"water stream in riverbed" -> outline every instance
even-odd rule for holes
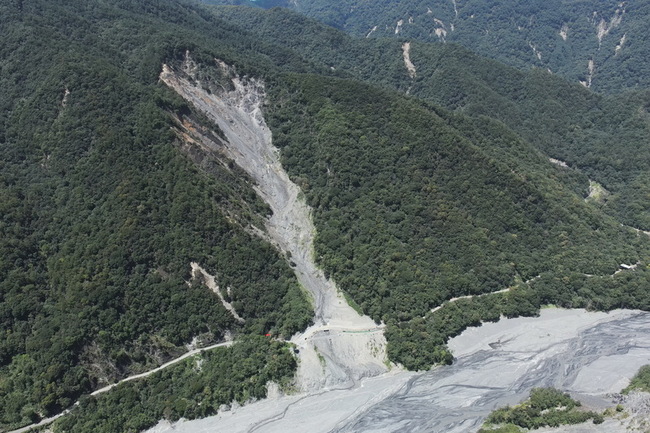
[[[449,343],[457,358],[453,365],[420,374],[405,373],[391,374],[363,381],[357,389],[325,392],[310,396],[291,396],[261,401],[208,419],[178,423],[173,427],[163,423],[152,431],[181,433],[228,432],[421,432],[475,432],[492,409],[524,400],[530,389],[539,386],[554,386],[572,393],[587,405],[598,408],[610,404],[604,395],[621,390],[641,365],[650,363],[650,314],[631,311],[617,311],[610,313],[588,313],[582,310],[545,309],[539,318],[510,319],[470,329]],[[616,426],[609,425],[610,431],[615,431]]]
[[[625,378],[635,373],[640,366],[650,362],[650,314],[619,313],[623,317],[581,329],[572,337],[555,326],[563,326],[565,311],[557,310],[542,317],[547,327],[528,319],[519,319],[510,330],[499,324],[471,330],[464,338],[471,339],[473,333],[486,337],[480,350],[460,357],[454,365],[412,378],[404,388],[340,428],[331,430],[337,432],[385,431],[418,432],[455,432],[476,431],[487,415],[497,407],[520,402],[533,387],[550,386],[568,391],[587,404],[602,408],[612,404],[602,397],[607,393],[618,391],[627,384]],[[453,344],[460,348],[467,344],[460,339]],[[567,331],[574,327],[567,323]]]

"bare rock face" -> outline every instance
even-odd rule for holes
[[[280,162],[279,150],[273,146],[271,132],[265,122],[261,108],[265,98],[264,82],[253,78],[239,77],[234,70],[217,59],[212,67],[230,78],[231,86],[218,86],[213,83],[200,82],[199,75],[200,68],[187,53],[183,64],[177,69],[164,65],[159,78],[214,123],[225,136],[225,140],[218,139],[216,133],[206,134],[195,128],[186,128],[183,132],[196,141],[223,154],[233,161],[254,180],[256,193],[272,208],[273,215],[266,221],[265,232],[252,230],[271,242],[282,252],[291,257],[298,280],[312,297],[315,314],[314,325],[301,334],[294,336],[291,341],[298,346],[300,361],[297,386],[303,391],[313,391],[326,387],[352,387],[359,378],[381,374],[386,371],[386,342],[382,332],[383,326],[376,325],[369,317],[359,315],[347,303],[333,281],[327,278],[317,266],[313,256],[315,232],[310,208],[306,203],[299,188],[289,177]],[[220,91],[207,91],[216,88]]]

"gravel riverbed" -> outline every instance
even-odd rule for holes
[[[498,407],[523,401],[532,387],[553,386],[568,391],[575,397],[596,408],[613,404],[611,394],[620,391],[642,365],[650,363],[650,313],[622,310],[606,313],[596,313],[579,310],[544,309],[538,318],[508,319],[469,329],[449,343],[457,358],[454,364],[423,373],[396,372],[361,381],[359,386],[346,390],[323,390],[317,393],[278,397],[250,404],[203,420],[178,422],[172,426],[164,422],[148,432],[202,433],[213,432],[435,432],[475,432],[489,413]],[[605,423],[611,432],[625,431],[625,426],[617,419]],[[569,431],[606,431],[602,430],[564,430]]]

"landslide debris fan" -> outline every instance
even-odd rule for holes
[[[300,357],[300,366],[296,379],[296,387],[302,391],[317,391],[323,388],[338,388],[352,386],[362,377],[374,376],[385,372],[387,367],[383,326],[378,326],[368,317],[350,307],[332,280],[326,277],[314,261],[314,242],[316,231],[311,218],[312,210],[305,203],[304,195],[298,186],[290,180],[280,161],[278,149],[273,145],[271,132],[265,123],[261,110],[266,98],[265,83],[258,79],[239,76],[235,69],[218,60],[212,65],[199,65],[192,58],[188,51],[181,65],[163,65],[161,80],[209,118],[223,133],[224,140],[214,140],[207,131],[201,132],[179,119],[179,124],[183,124],[183,136],[190,134],[202,146],[214,149],[227,155],[256,182],[255,189],[274,212],[265,223],[267,235],[275,245],[288,256],[299,281],[312,298],[314,310],[314,324],[304,332],[290,339]],[[230,76],[233,89],[227,91],[225,86],[215,93],[205,90],[215,87],[213,80],[202,81],[199,76],[214,76],[215,69]],[[335,338],[328,332],[333,329],[337,330]]]

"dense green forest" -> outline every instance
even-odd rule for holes
[[[189,51],[210,80],[216,57],[235,67],[240,74],[264,79],[268,95],[265,114],[286,168],[314,210],[317,260],[366,314],[387,324],[389,358],[415,370],[453,360],[444,343],[467,327],[504,316],[534,315],[543,304],[604,309],[623,307],[648,309],[649,238],[621,224],[650,228],[648,188],[647,95],[640,92],[607,98],[540,71],[524,73],[480,58],[457,46],[413,44],[413,57],[420,74],[412,81],[403,65],[401,41],[375,39],[360,41],[287,11],[205,7],[189,1],[17,0],[0,4],[0,87],[0,317],[0,430],[17,427],[58,412],[99,386],[150,368],[180,354],[195,337],[203,344],[221,341],[229,331],[238,336],[270,334],[282,341],[309,324],[312,311],[285,257],[249,231],[250,225],[261,229],[269,212],[242,171],[216,154],[188,155],[174,131],[174,116],[187,116],[208,127],[207,121],[158,80],[162,63],[177,62]],[[204,416],[233,400],[263,397],[268,379],[287,385],[296,363],[285,346],[262,338],[246,338],[231,348],[204,354],[200,372],[192,359],[145,381],[127,384],[99,399],[83,398],[80,410],[57,424],[61,431],[117,431],[127,418],[136,430],[161,418]],[[190,262],[197,262],[233,291],[227,297],[246,323],[238,323],[208,288],[190,278]],[[584,202],[589,177],[610,191],[607,202]],[[452,297],[488,293],[511,287],[509,292],[450,303],[433,314],[429,311]],[[124,414],[112,426],[96,423],[112,410]],[[568,161],[569,169],[548,163],[548,155]],[[638,266],[611,277],[622,262]],[[242,380],[224,380],[223,371],[235,371]]]
[[[579,424],[591,420],[597,425],[605,421],[602,415],[592,411],[580,410],[581,403],[573,399],[567,394],[553,388],[534,388],[530,393],[530,397],[520,405],[498,409],[491,413],[486,421],[486,425],[480,429],[478,433],[515,433],[537,429],[543,427],[557,427],[562,425]]]
[[[368,313],[391,324],[389,316],[396,313],[400,320],[388,329],[390,356],[411,368],[426,368],[433,362],[450,360],[444,346],[447,337],[488,318],[495,320],[502,315],[534,314],[544,304],[607,309],[632,304],[645,309],[644,273],[633,276],[640,288],[627,297],[622,278],[603,295],[586,288],[608,279],[592,279],[579,286],[561,284],[592,272],[579,271],[572,248],[581,249],[586,263],[596,264],[585,246],[578,247],[569,231],[549,237],[540,225],[540,209],[547,211],[554,230],[560,214],[541,201],[534,204],[538,210],[529,226],[541,234],[528,238],[508,227],[493,228],[500,220],[511,224],[518,220],[512,212],[500,218],[504,196],[493,197],[478,185],[476,171],[470,174],[476,193],[459,183],[463,176],[447,165],[443,173],[454,173],[454,178],[435,183],[439,201],[453,197],[473,219],[457,232],[467,235],[484,221],[490,229],[463,242],[443,228],[436,229],[430,213],[415,220],[409,211],[431,203],[435,195],[420,199],[408,183],[421,184],[419,169],[442,140],[433,137],[425,150],[410,146],[398,155],[398,143],[414,141],[412,137],[437,123],[428,120],[414,127],[408,115],[390,122],[381,110],[402,114],[406,110],[389,105],[390,93],[379,93],[370,104],[371,90],[357,91],[349,80],[330,84],[312,77],[308,96],[300,95],[299,104],[318,100],[314,110],[297,109],[292,115],[283,107],[292,105],[279,96],[275,98],[283,108],[278,115],[270,111],[277,146],[282,146],[285,163],[306,192],[317,212],[323,264]],[[458,131],[484,156],[524,175],[524,181],[544,190],[545,200],[573,200],[573,205],[558,207],[593,215],[577,217],[584,223],[603,210],[630,225],[650,229],[645,177],[650,169],[646,149],[645,92],[606,98],[540,70],[525,73],[476,56],[458,47],[433,44],[412,44],[411,55],[422,76],[410,79],[403,64],[400,42],[356,39],[285,10],[260,11],[247,8],[218,8],[213,11],[220,17],[243,23],[266,40],[273,40],[333,69],[333,73],[343,78],[355,78],[414,95],[453,110],[448,111],[428,105],[422,108],[434,111],[435,117]],[[516,277],[527,280],[537,276],[556,275],[553,284],[537,284],[541,291],[524,289],[492,299],[483,297],[471,303],[471,314],[462,314],[463,308],[455,308],[442,328],[436,316],[408,321],[403,318],[420,317],[440,300],[429,297],[471,293],[467,288],[495,290],[515,284]],[[608,188],[607,201],[591,201],[592,209],[569,198],[571,192],[586,197],[589,178],[596,179]],[[546,268],[538,248],[555,240],[563,245],[567,254]],[[568,168],[552,164],[533,148],[568,162]],[[431,265],[447,258],[456,266],[445,273]],[[305,113],[317,120],[316,126],[294,120]],[[646,241],[630,231],[628,245]],[[611,264],[608,272],[601,268],[595,275],[612,274],[618,265]],[[478,262],[490,264],[477,273],[473,265]],[[361,180],[373,179],[381,173],[381,185]],[[494,239],[510,230],[515,238]],[[446,181],[449,189],[443,197],[440,188]],[[486,211],[491,203],[499,203],[499,209]],[[496,170],[490,166],[485,175],[491,178]],[[616,243],[622,239],[613,233],[609,241]],[[432,164],[436,175],[443,176],[439,166]],[[477,222],[472,212],[485,211]],[[307,142],[314,135],[320,137],[317,144]],[[531,217],[531,207],[518,209]],[[619,263],[636,263],[637,259],[625,259]],[[358,223],[365,218],[373,218],[369,224]],[[426,340],[431,350],[420,350]],[[365,133],[371,124],[374,136]],[[480,245],[482,235],[491,239]],[[614,253],[607,246],[600,253]],[[525,256],[535,268],[527,268]],[[399,305],[408,306],[408,311],[400,311]],[[382,118],[372,124],[370,116]],[[499,193],[508,193],[500,183]],[[392,258],[389,249],[400,252]],[[574,230],[581,224],[567,224]],[[409,167],[408,159],[419,164]],[[508,259],[505,250],[514,252]],[[521,198],[512,200],[522,206]]]
[[[454,116],[442,109],[433,110],[419,101],[350,81],[306,75],[284,77],[282,91],[271,95],[269,118],[277,145],[282,149],[285,165],[303,189],[312,208],[318,232],[317,255],[324,267],[361,307],[365,313],[388,324],[389,355],[410,368],[427,368],[433,363],[450,359],[443,346],[447,337],[465,328],[430,332],[416,332],[427,312],[448,298],[494,291],[547,274],[612,275],[620,263],[635,263],[648,255],[648,239],[597,211],[556,179],[552,170],[531,171],[530,159],[539,158],[538,165],[544,167],[542,158],[530,146],[496,122],[485,119],[452,121]],[[520,291],[512,292],[511,315],[534,314],[542,303],[537,300],[529,304],[517,301]],[[487,312],[481,308],[477,315],[459,314],[450,323],[478,324]],[[526,157],[501,160],[493,155],[519,151]],[[648,298],[640,291],[633,296],[641,304]]]
[[[53,427],[55,432],[91,433],[100,432],[106,433],[139,432],[154,425],[162,418],[175,421],[181,418],[192,419],[214,415],[222,405],[241,404],[266,397],[266,385],[269,380],[286,387],[290,386],[296,365],[292,352],[283,344],[260,336],[246,338],[229,348],[223,348],[204,353],[186,360],[183,364],[159,372],[144,380],[123,383],[111,392],[98,398],[83,396],[79,406],[69,415],[56,422]]]
[[[0,4],[2,35],[0,84],[3,90],[0,126],[0,287],[0,427],[18,426],[57,412],[100,385],[146,369],[187,350],[185,346],[196,336],[204,344],[220,341],[226,332],[289,336],[309,324],[312,312],[286,260],[271,246],[242,229],[252,223],[262,227],[267,210],[243,175],[214,161],[210,177],[200,172],[178,149],[169,112],[187,112],[189,108],[156,80],[163,61],[207,41],[205,33],[228,42],[226,50],[249,43],[230,27],[192,29],[200,20],[201,9],[175,2],[72,2],[23,1]],[[217,276],[220,285],[232,288],[232,303],[247,323],[238,324],[211,290],[199,284],[188,285],[191,261],[196,261]],[[254,64],[262,68],[263,58]]]
[[[622,2],[609,0],[583,1],[552,0],[541,2],[514,0],[488,2],[481,0],[417,0],[368,2],[361,0],[303,0],[299,1],[279,0],[202,0],[211,4],[235,4],[268,8],[278,6],[288,8],[359,37],[408,39],[429,42],[459,44],[482,56],[489,57],[522,70],[537,67],[550,70],[574,83],[582,82],[599,92],[614,93],[627,90],[647,88],[650,84],[650,45],[648,41],[648,18],[650,14],[650,3],[646,1]],[[590,60],[594,70],[589,70]]]

